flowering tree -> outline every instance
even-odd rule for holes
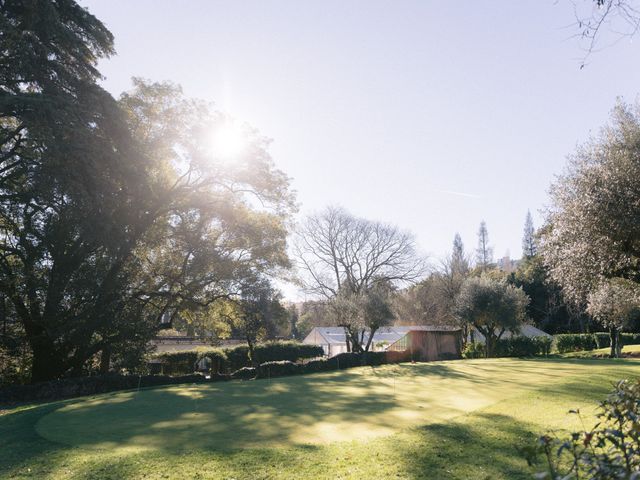
[[[611,338],[611,357],[619,358],[622,347],[619,336],[620,330],[622,330],[632,313],[640,308],[640,288],[638,284],[620,279],[614,279],[610,281],[604,282],[588,296],[588,312],[596,319],[609,329]]]
[[[560,176],[550,190],[552,203],[547,213],[545,226],[541,234],[543,260],[549,271],[551,279],[562,287],[563,295],[575,305],[585,307],[590,303],[595,303],[591,311],[604,319],[598,305],[603,292],[597,293],[608,280],[618,278],[637,284],[640,280],[640,186],[637,181],[640,175],[640,105],[631,106],[620,103],[614,109],[610,125],[602,129],[601,134],[579,148],[570,159],[570,164],[564,175]]]

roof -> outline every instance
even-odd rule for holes
[[[520,327],[518,332],[515,335],[508,331],[503,334],[502,338],[506,339],[515,336],[522,336],[530,338],[539,337],[545,337],[552,338],[552,335],[545,332],[532,325],[525,324]],[[477,342],[484,342],[485,340],[484,336],[478,331],[474,329],[474,340]]]
[[[374,333],[373,342],[376,343],[385,342],[390,344],[395,342],[411,331],[437,331],[439,332],[458,331],[458,328],[446,326],[419,325],[417,326],[401,326],[381,327]],[[315,343],[338,344],[345,344],[345,331],[343,327],[314,327],[304,340],[305,343],[311,343],[316,336]],[[369,333],[365,331],[364,340],[365,344],[368,341]],[[318,342],[318,335],[322,341]],[[308,338],[311,342],[306,342]]]

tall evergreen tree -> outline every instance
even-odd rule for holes
[[[484,272],[493,262],[493,249],[489,245],[489,238],[485,220],[482,220],[478,232],[478,246],[476,250],[476,258],[478,267]]]
[[[535,231],[532,218],[530,211],[527,211],[524,228],[523,238],[522,243],[522,247],[523,257],[534,257],[537,253],[537,247],[535,237]]]
[[[457,232],[454,237],[453,246],[450,264],[451,264],[451,268],[455,273],[466,274],[469,268],[469,262],[466,255],[461,237]]]

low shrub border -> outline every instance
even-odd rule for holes
[[[106,393],[114,391],[184,383],[202,383],[212,381],[228,380],[230,376],[216,375],[208,379],[204,375],[196,374],[180,376],[152,375],[124,375],[112,373],[103,375],[84,377],[70,378],[25,385],[14,385],[0,388],[0,405],[39,401],[49,401]]]
[[[610,337],[608,332],[598,332],[597,333],[581,334],[559,334],[554,336],[555,347],[558,353],[565,353],[606,348],[610,347]],[[635,345],[640,344],[640,334],[634,333],[621,333],[620,338],[622,345]]]
[[[157,373],[172,375],[182,375],[194,373],[196,364],[205,358],[208,364],[206,369],[218,373],[230,373],[245,367],[252,367],[252,362],[249,356],[248,346],[243,345],[226,348],[202,348],[184,351],[154,354],[150,357],[161,362],[161,368],[159,364]],[[316,345],[311,345],[290,341],[283,341],[279,342],[270,342],[257,345],[254,349],[255,360],[258,364],[275,361],[288,361],[295,362],[300,360],[320,357],[324,355],[323,347]]]
[[[511,338],[502,339],[497,342],[495,353],[495,357],[520,357],[545,356],[551,354],[552,343],[552,339],[548,337],[530,337],[519,336]],[[463,358],[484,358],[485,354],[484,349],[484,344],[469,342],[465,347],[463,354]]]
[[[106,393],[114,391],[186,383],[204,383],[238,379],[268,378],[345,369],[362,366],[373,366],[411,361],[410,352],[388,352],[343,353],[334,357],[311,360],[305,363],[295,363],[287,360],[266,362],[257,367],[243,367],[228,375],[215,373],[210,376],[195,374],[178,376],[156,375],[129,375],[111,374],[87,377],[71,378],[28,385],[16,385],[0,388],[0,405],[7,405],[19,403],[49,401]]]

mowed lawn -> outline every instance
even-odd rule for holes
[[[640,378],[639,360],[577,359],[555,359],[537,360],[493,359],[369,367],[319,374],[265,380],[162,387],[134,392],[128,391],[10,411],[0,416],[0,478],[171,478],[282,479],[320,478],[529,479],[532,472],[516,450],[549,428],[570,429],[579,427],[579,419],[565,413],[571,408],[581,408],[588,416],[618,378]]]

